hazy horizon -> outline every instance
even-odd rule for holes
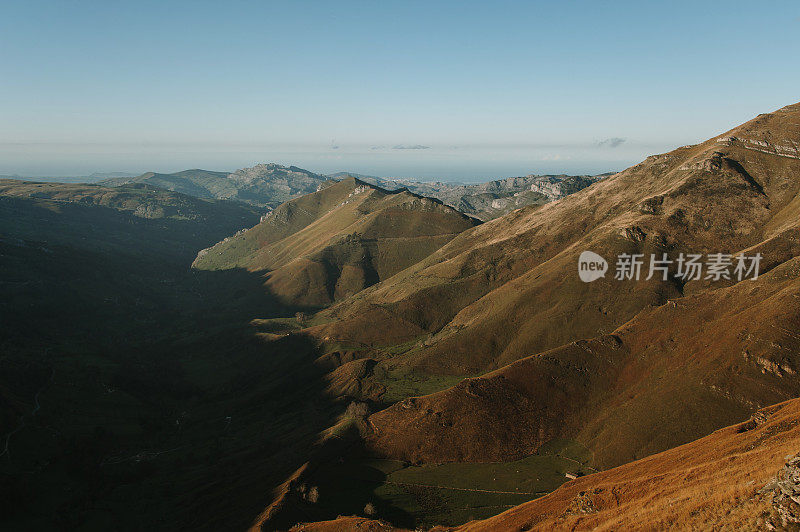
[[[669,10],[647,3],[436,2],[377,3],[350,1],[333,4],[313,2],[271,3],[236,2],[223,11],[213,2],[66,3],[49,0],[4,3],[0,27],[5,39],[0,61],[4,82],[0,87],[0,173],[33,176],[87,175],[96,172],[170,172],[194,167],[228,170],[274,161],[324,173],[346,171],[387,176],[470,181],[534,173],[599,173],[623,169],[650,155],[706,139],[757,115],[797,102],[800,71],[785,60],[799,52],[800,7],[782,0],[765,9],[757,4],[674,2]],[[748,39],[731,39],[731,28],[747,26]]]
[[[622,170],[651,154],[671,149],[676,146],[661,146],[627,145],[617,140],[619,144],[613,147],[597,143],[580,146],[434,146],[420,145],[315,147],[311,146],[278,146],[271,149],[248,146],[209,146],[202,150],[194,146],[130,146],[96,145],[91,153],[77,152],[69,145],[0,145],[1,160],[0,175],[18,175],[22,177],[54,178],[81,177],[97,173],[126,173],[138,175],[150,171],[166,173],[195,168],[220,171],[231,171],[261,163],[274,163],[297,166],[321,174],[348,172],[386,177],[469,182],[532,174],[597,174]],[[20,154],[34,161],[12,165],[7,162]],[[53,160],[40,157],[47,152]]]

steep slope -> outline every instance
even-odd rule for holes
[[[663,305],[667,300],[705,287],[705,282],[683,282],[675,277],[674,263],[668,280],[617,281],[611,280],[616,257],[622,253],[666,253],[674,261],[680,253],[735,253],[761,244],[784,249],[764,257],[763,269],[794,255],[797,248],[790,236],[797,223],[800,158],[789,152],[800,139],[800,106],[795,105],[761,117],[700,145],[680,148],[666,155],[658,155],[575,194],[539,208],[525,208],[465,232],[426,259],[386,281],[320,314],[332,322],[309,332],[319,337],[369,347],[378,347],[385,336],[411,341],[426,333],[428,337],[402,356],[402,364],[426,373],[468,375],[495,369],[528,355],[612,331],[648,305]],[[583,250],[593,250],[611,262],[612,274],[589,285],[577,277],[577,258]],[[370,316],[369,334],[364,334],[366,315]]]
[[[369,185],[354,178],[349,178],[314,193],[285,203],[268,215],[255,227],[225,240],[199,254],[194,264],[194,268],[211,270],[237,268],[266,272],[266,287],[284,301],[307,306],[322,306],[354,294],[421,260],[463,231],[475,226],[478,222],[434,200],[418,196],[403,190],[391,192]]]
[[[542,443],[561,438],[573,439],[593,451],[595,466],[610,467],[681,444],[747,417],[754,409],[800,395],[800,337],[794,332],[800,319],[800,258],[794,258],[757,279],[679,299],[657,308],[645,310],[610,335],[575,342],[525,358],[481,377],[467,379],[450,389],[428,396],[407,399],[368,418],[373,431],[368,441],[384,456],[417,462],[514,460],[533,453]]]
[[[574,438],[594,451],[597,465],[609,467],[683,443],[742,417],[758,407],[799,395],[800,339],[792,332],[800,320],[798,266],[800,220],[794,215],[800,198],[800,160],[791,146],[800,139],[800,106],[795,105],[756,119],[706,143],[657,156],[577,194],[533,212],[513,214],[469,231],[429,258],[357,298],[328,311],[345,319],[310,330],[331,337],[360,321],[351,311],[365,312],[380,300],[384,316],[398,315],[419,328],[406,331],[409,340],[424,330],[435,333],[402,355],[386,357],[379,349],[367,356],[380,359],[384,368],[406,364],[424,372],[466,374],[506,367],[431,396],[405,401],[371,416],[373,447],[388,456],[418,461],[507,460],[524,456],[552,438]],[[716,252],[762,254],[761,275],[757,281],[683,282],[672,273],[667,280],[615,280],[609,275],[590,284],[579,281],[576,261],[583,250],[594,250],[610,260],[621,252],[666,254]],[[397,320],[383,328],[402,340]],[[434,308],[421,302],[432,294],[442,302]],[[441,297],[457,286],[461,297]],[[372,331],[382,326],[374,311]],[[451,314],[431,315],[442,311],[452,301]],[[372,378],[381,381],[381,373],[373,369]]]
[[[380,457],[425,464],[509,461],[527,457],[552,441],[572,441],[589,449],[594,467],[609,468],[689,442],[720,427],[746,419],[756,409],[800,395],[800,337],[794,332],[800,320],[800,151],[800,104],[761,116],[716,138],[649,159],[575,194],[539,208],[525,208],[468,230],[419,263],[319,313],[306,332],[328,353],[322,360],[339,367],[330,375],[331,392],[373,402],[397,403],[366,418],[362,435],[368,449]],[[679,255],[716,253],[762,255],[759,279],[685,280],[676,271]],[[613,279],[616,258],[621,254],[666,255],[671,261],[667,278],[637,279]],[[608,259],[611,271],[604,278],[585,284],[578,276],[578,256],[589,249]]]
[[[546,496],[521,505],[486,520],[474,521],[453,529],[437,529],[469,532],[507,530],[602,530],[675,529],[688,530],[727,529],[759,530],[768,529],[795,529],[800,521],[800,506],[791,497],[800,492],[800,458],[796,455],[800,441],[800,400],[795,399],[760,410],[749,421],[724,428],[691,443],[612,469],[573,480]],[[398,530],[387,523],[362,517],[343,517],[338,520],[297,525],[294,531]]]
[[[314,192],[329,179],[294,166],[287,167],[272,163],[238,170],[232,173],[211,171],[196,169],[167,174],[149,172],[137,177],[110,179],[99,182],[105,186],[118,186],[135,183],[143,183],[165,189],[179,192],[201,198],[209,198],[237,200],[261,207],[273,207],[283,202],[301,195]]]

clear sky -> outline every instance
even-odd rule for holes
[[[537,172],[599,172],[620,169],[648,155],[707,138],[759,114],[800,100],[800,4],[796,1],[743,2],[457,1],[251,1],[2,1],[0,16],[0,174],[77,175],[100,171],[171,171],[194,167],[228,170],[261,162],[291,163],[318,171],[340,171],[469,180]],[[399,150],[397,146],[429,148]]]

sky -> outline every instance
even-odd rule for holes
[[[319,172],[350,171],[375,175],[470,181],[533,173],[595,173],[620,170],[650,155],[707,139],[757,115],[800,100],[800,5],[797,1],[746,2],[448,1],[196,1],[118,2],[4,0],[0,5],[0,173],[30,176],[86,175],[95,172],[168,172],[191,168],[232,170],[262,162],[293,164]]]

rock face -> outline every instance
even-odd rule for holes
[[[236,184],[236,195],[229,199],[239,199],[250,203],[257,202],[281,203],[305,194],[316,192],[328,178],[294,166],[285,167],[274,163],[260,164],[253,167],[237,170],[226,177]]]
[[[775,514],[764,524],[769,530],[786,529],[793,525],[797,527],[800,523],[800,454],[789,458],[784,466],[774,478],[761,490],[761,494],[766,496],[771,503]]]

